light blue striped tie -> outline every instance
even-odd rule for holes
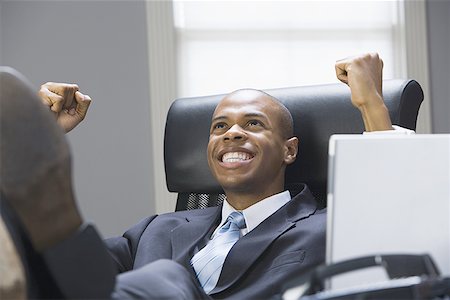
[[[219,230],[210,242],[191,259],[191,264],[196,271],[197,277],[207,295],[213,290],[217,283],[226,257],[233,245],[237,242],[240,237],[240,229],[245,228],[246,226],[244,217],[241,212],[232,212],[228,217],[226,222]]]

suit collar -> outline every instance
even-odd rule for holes
[[[242,277],[245,273],[258,259],[272,242],[285,232],[294,227],[298,221],[307,218],[315,212],[317,208],[316,201],[309,190],[305,185],[299,185],[299,193],[290,201],[246,235],[239,240],[231,249],[225,261],[217,286],[213,289],[212,294],[221,292],[228,288]],[[190,266],[190,260],[193,255],[194,248],[199,245],[204,238],[216,228],[220,221],[222,206],[199,210],[194,213],[190,214],[185,218],[186,222],[173,229],[171,235],[173,259],[186,267],[195,277],[195,272]],[[236,268],[237,265],[241,267]]]
[[[171,233],[171,237],[173,260],[178,262],[187,267],[190,266],[190,260],[194,253],[193,252],[195,248],[205,237],[209,233],[215,228],[220,220],[221,207],[221,206],[198,210],[194,213],[189,215],[185,218],[186,222],[173,229]]]
[[[221,292],[228,288],[242,277],[245,273],[257,260],[272,242],[285,232],[294,227],[296,222],[308,217],[316,212],[317,206],[316,201],[310,192],[306,185],[301,185],[301,191],[293,199],[269,217],[253,230],[239,240],[231,249],[226,259],[217,285],[210,294],[213,294]]]
[[[286,206],[287,212],[287,221],[295,222],[308,217],[313,214],[314,214],[317,209],[317,201],[309,189],[304,183],[297,185],[299,191]]]

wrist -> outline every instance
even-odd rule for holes
[[[379,106],[384,106],[384,100],[381,94],[376,91],[377,90],[373,90],[369,93],[370,92],[365,92],[363,96],[356,98],[352,93],[352,101],[356,107],[357,106],[360,110],[360,111],[364,109],[365,110],[379,109],[381,107]]]
[[[389,114],[389,112],[381,97],[379,101],[370,101],[365,104],[360,106],[359,109],[365,122],[366,131],[375,131],[392,130],[392,123]]]

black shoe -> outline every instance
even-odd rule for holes
[[[18,215],[36,250],[41,251],[55,244],[76,230],[81,225],[81,218],[75,203],[72,190],[70,155],[69,147],[62,131],[49,111],[41,102],[36,93],[27,82],[23,76],[11,68],[4,67],[0,68],[0,128],[1,132],[0,153],[0,189],[5,198]]]

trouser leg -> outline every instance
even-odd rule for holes
[[[116,279],[116,285],[112,297],[114,299],[211,299],[203,290],[198,283],[184,267],[173,261],[164,259],[148,264],[141,268],[128,272],[120,274]]]

